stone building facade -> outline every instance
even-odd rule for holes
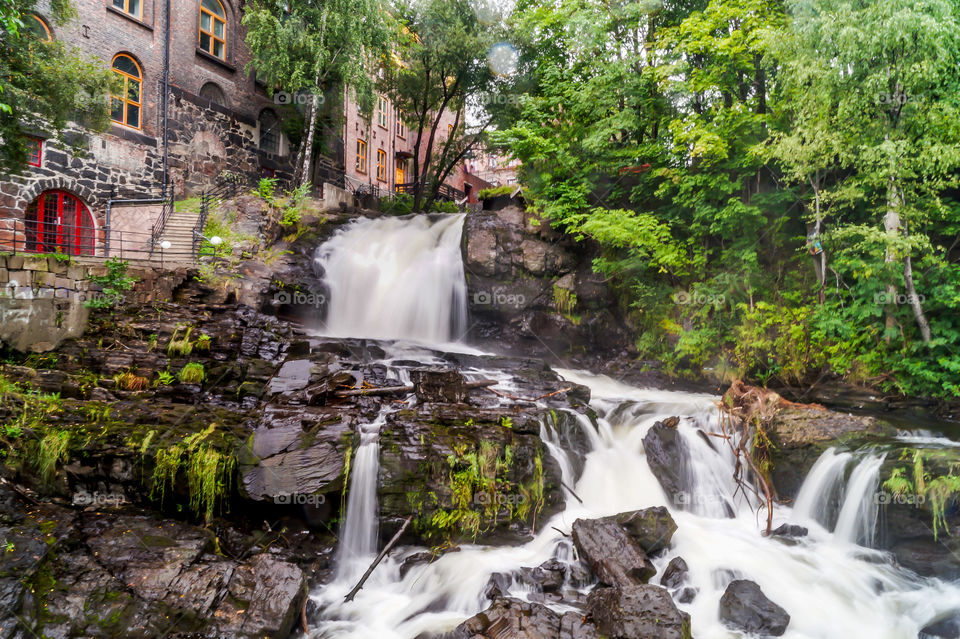
[[[165,16],[166,0],[74,0],[77,15],[67,24],[50,23],[47,1],[40,2],[32,19],[42,26],[37,35],[65,41],[112,70],[126,82],[123,95],[111,99],[111,122],[108,130],[97,134],[76,126],[64,135],[68,145],[61,145],[40,130],[36,131],[36,152],[26,173],[0,177],[0,250],[16,242],[18,249],[102,254],[108,200],[162,197],[165,178],[176,197],[195,195],[216,185],[224,172],[253,179],[264,174],[284,178],[290,174],[290,148],[281,130],[281,111],[246,67],[251,55],[244,43],[241,0],[170,0],[171,16]],[[164,111],[164,64],[169,25],[169,90]]]

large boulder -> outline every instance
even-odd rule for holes
[[[597,588],[588,596],[588,606],[591,620],[602,635],[611,639],[691,639],[691,623],[688,615],[678,610],[666,589],[657,586],[645,584],[610,588]]]
[[[683,505],[688,502],[686,491],[687,484],[686,478],[689,453],[683,440],[675,426],[674,418],[660,422],[656,422],[648,431],[643,440],[644,451],[650,468],[670,500],[675,504]]]
[[[929,624],[922,629],[919,635],[920,639],[960,639],[960,611],[951,616],[938,620]]]
[[[783,636],[790,621],[790,615],[781,607],[765,596],[757,583],[747,580],[734,580],[729,584],[720,601],[720,618],[723,623],[733,629],[762,636]]]
[[[560,615],[541,604],[527,602],[511,598],[502,598],[496,600],[491,607],[462,623],[456,630],[456,639],[498,639],[503,636],[513,639],[556,639],[560,632]]]
[[[655,574],[656,570],[636,541],[615,520],[607,519],[584,520],[579,518],[572,526],[572,537],[581,557],[587,562],[601,583],[613,586],[624,586],[644,583]]]
[[[613,520],[620,524],[647,554],[653,554],[669,546],[673,535],[678,527],[666,507],[659,506],[640,510],[621,513],[614,516]]]

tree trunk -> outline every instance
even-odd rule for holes
[[[904,278],[907,295],[923,340],[925,344],[929,345],[931,340],[931,332],[929,322],[926,317],[920,300],[916,292],[913,278],[911,257],[908,254],[904,259]]]
[[[891,176],[888,181],[888,207],[884,219],[884,228],[887,236],[897,236],[900,231],[900,218],[897,205],[898,200],[894,180]],[[893,284],[888,284],[885,293],[885,341],[889,343],[891,334],[895,326],[895,318],[894,313],[898,292],[897,287]],[[891,245],[892,238],[885,251],[885,265],[896,261],[896,253]]]
[[[814,255],[814,266],[818,281],[819,287],[818,298],[821,305],[825,304],[825,281],[827,268],[825,251],[821,248],[819,255]],[[821,231],[822,223],[821,208],[819,190],[819,182],[820,176],[819,169],[816,173],[816,178],[810,178],[810,182],[814,193],[814,204],[815,220],[814,235],[818,239]]]
[[[317,95],[313,93],[310,108],[310,113],[308,119],[308,131],[303,145],[302,154],[302,165],[298,168],[299,178],[295,180],[295,187],[299,187],[311,181],[311,175],[313,144],[316,126],[316,121],[318,110],[318,102]]]

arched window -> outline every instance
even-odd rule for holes
[[[280,126],[279,121],[275,113],[268,108],[261,112],[258,120],[259,124],[259,148],[265,152],[274,153],[279,153],[280,131]]]
[[[200,15],[199,26],[199,48],[221,59],[225,59],[226,39],[226,12],[220,0],[201,0],[199,11]]]
[[[28,205],[25,214],[26,251],[45,253],[61,253],[78,256],[83,255],[89,256],[94,254],[95,244],[94,222],[89,210],[77,197],[68,192],[55,190],[42,193],[39,197]]]
[[[115,88],[117,92],[111,95],[111,119],[115,122],[138,130],[141,126],[141,98],[142,74],[139,66],[129,55],[119,54],[113,59],[112,70],[120,77]]]
[[[200,90],[200,96],[222,106],[227,106],[226,96],[221,88],[215,82],[207,82]]]
[[[52,42],[53,40],[51,29],[44,19],[35,14],[30,14],[30,19],[25,20],[26,26],[30,32],[43,41]]]

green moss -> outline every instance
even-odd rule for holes
[[[504,185],[500,186],[483,189],[478,192],[478,198],[481,200],[491,199],[495,197],[506,195],[511,195],[519,187],[516,185]]]
[[[192,362],[185,365],[178,374],[178,378],[181,382],[189,384],[199,384],[203,382],[205,378],[205,370],[203,364],[195,362]]]
[[[47,433],[41,440],[38,451],[38,471],[44,482],[51,483],[56,473],[57,463],[68,460],[68,451],[71,435],[70,431],[62,430],[58,430]]]
[[[181,326],[177,326],[172,334],[167,346],[167,352],[169,356],[189,356],[193,349],[193,343],[189,340],[194,327],[186,327],[184,334],[180,337]]]

